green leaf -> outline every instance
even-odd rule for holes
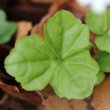
[[[16,31],[16,24],[13,22],[6,21],[6,15],[4,11],[2,10],[0,10],[0,22],[1,20],[0,25],[0,44],[3,44],[9,42],[11,38]]]
[[[67,58],[63,64],[58,65],[56,69],[54,70],[54,74],[53,78],[51,82],[51,84],[54,89],[56,93],[57,94],[61,97],[67,97],[69,99],[73,98],[78,99],[82,99],[89,96],[92,92],[95,84],[96,84],[97,80],[97,76],[96,75],[98,71],[98,67],[94,60],[90,57],[90,55],[88,51],[83,51]],[[86,57],[86,61],[85,59]]]
[[[96,14],[90,10],[90,11],[87,12],[85,22],[86,20],[86,23],[92,32],[93,32],[98,35],[101,35],[105,33],[108,28],[108,24],[107,17],[106,13],[100,14]]]
[[[16,29],[16,24],[13,22],[2,21],[1,23],[0,21],[0,44],[3,44],[8,42],[11,38],[14,33],[15,33]]]
[[[96,85],[99,85],[103,80],[104,82],[105,77],[105,73],[101,71],[97,74],[97,81]]]
[[[6,68],[10,75],[14,76],[18,82],[20,82],[24,89],[25,88],[27,90],[34,90],[32,89],[38,90],[36,89],[40,90],[44,88],[49,82],[50,76],[52,75],[51,72],[55,70],[53,69],[56,68],[52,66],[53,64],[52,65],[53,60],[51,59],[55,58],[53,56],[45,44],[43,40],[38,36],[32,36],[30,37],[24,37],[24,38],[17,41],[15,47],[15,48],[7,58],[6,61]],[[52,70],[50,69],[53,68]],[[19,71],[18,69],[19,67]]]
[[[89,32],[88,28],[84,25],[71,14],[70,12],[62,10],[63,11],[58,11],[54,16],[50,18],[45,26],[45,39],[40,38],[38,35],[32,35],[29,37],[25,37],[17,41],[15,47],[11,52],[9,56],[7,57],[5,61],[5,65],[6,71],[18,81],[24,89],[30,91],[37,90],[41,90],[47,86],[49,84],[52,86],[55,91],[56,94],[61,97],[65,97],[70,99],[73,98],[81,99],[86,97],[90,95],[97,81],[97,76],[99,69],[97,63],[94,61],[90,55],[88,46],[89,47],[90,46],[89,39]],[[67,18],[69,19],[67,23]]]
[[[6,15],[4,11],[0,9],[0,21],[5,21],[6,19]]]
[[[91,11],[88,12],[86,16],[86,22],[91,31],[96,34],[96,39],[95,43],[98,49],[102,51],[105,51],[110,53],[110,45],[109,47],[110,41],[110,9],[108,9],[105,13],[96,15],[97,14],[95,14]]]
[[[61,57],[66,57],[71,54],[73,54],[79,50],[87,48],[90,46],[89,39],[89,31],[87,27],[85,25],[81,24],[81,21],[73,16],[70,12],[66,12],[66,13],[62,11],[60,11],[56,13],[53,17],[49,19],[47,24],[45,26],[46,41],[48,42],[51,47],[51,49],[52,47],[57,55],[58,53],[58,57],[63,56]]]
[[[110,72],[110,54],[106,52],[100,52],[97,57],[97,61],[102,71],[106,72]]]
[[[105,51],[110,53],[110,35],[106,35],[98,37],[97,37],[95,41],[96,46],[102,51]]]

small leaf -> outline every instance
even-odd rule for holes
[[[3,44],[9,42],[11,38],[16,31],[16,24],[14,22],[10,22],[6,21],[6,15],[4,11],[2,10],[0,10],[0,21],[1,19],[0,26],[0,44]]]
[[[33,35],[30,37],[25,37],[17,41],[15,47],[11,52],[9,56],[6,58],[5,63],[5,67],[8,73],[14,77],[20,83],[23,88],[30,91],[35,90],[41,90],[49,84],[52,86],[58,96],[63,97],[70,98],[68,99],[74,98],[81,99],[86,97],[90,95],[97,81],[97,76],[99,69],[99,68],[96,62],[92,58],[90,55],[88,46],[89,47],[90,46],[89,37],[89,31],[87,27],[85,25],[81,24],[81,21],[77,20],[72,14],[67,11],[62,10],[62,11],[57,12],[54,16],[50,18],[45,26],[45,39],[40,38],[38,35]],[[67,22],[67,17],[69,20],[69,22]]]
[[[102,51],[105,51],[110,53],[110,35],[103,35],[105,36],[96,37],[95,43],[98,48]]]
[[[0,9],[0,21],[5,21],[6,19],[6,15],[4,11]]]
[[[97,81],[96,85],[99,85],[105,78],[105,73],[101,71],[97,74]]]
[[[86,18],[86,22],[91,31],[95,33],[96,35],[96,39],[95,43],[99,50],[109,52],[110,54],[110,45],[109,47],[110,41],[110,9],[108,9],[105,13],[96,15],[97,14],[95,14],[91,11],[88,12]]]
[[[100,52],[97,57],[97,61],[102,71],[106,72],[110,72],[110,54],[106,52]]]
[[[16,29],[16,24],[13,22],[9,22],[4,21],[0,22],[0,44],[3,44],[8,42],[11,38],[14,33],[15,33]]]
[[[86,20],[86,23],[92,32],[93,32],[98,35],[101,35],[105,33],[108,28],[107,18],[106,13],[100,14],[95,14],[94,12],[90,11],[88,11],[86,17],[85,22]]]

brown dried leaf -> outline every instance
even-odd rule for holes
[[[26,35],[28,35],[29,32],[32,28],[32,23],[30,22],[22,21],[17,23],[17,29],[18,27],[17,32],[16,39],[18,39]]]
[[[46,99],[48,97],[55,94],[53,89],[49,84],[48,86],[44,88],[41,92]]]
[[[51,3],[55,2],[53,1],[55,0],[28,0],[31,2],[36,4],[37,2],[37,4],[40,3],[46,4]]]
[[[42,101],[40,96],[38,96],[40,95],[35,92],[28,92],[23,90],[20,86],[16,85],[10,85],[6,83],[1,80],[0,81],[0,88],[4,91],[11,95],[20,99],[28,101],[35,104],[41,104]]]
[[[87,102],[86,104],[84,100],[72,100],[71,103],[73,109],[71,110],[87,110]]]
[[[32,28],[31,33],[32,34],[39,34],[42,38],[44,35],[44,28],[43,28],[45,23],[46,23],[48,19],[50,16],[48,13],[47,15],[42,18],[39,24],[37,24]]]
[[[57,11],[61,9],[65,9],[70,11],[77,17],[83,20],[87,10],[87,8],[82,7],[75,2],[76,1],[70,0],[59,0],[53,4],[50,8],[47,15],[46,15],[41,19],[40,23],[35,25],[32,29],[31,33],[34,34],[38,34],[43,37],[44,35],[44,28],[43,28],[45,23],[46,23],[49,18]]]
[[[96,36],[94,33],[90,32],[90,40],[93,44],[95,42]]]
[[[103,83],[97,87],[96,88],[93,94],[93,98],[92,105],[94,109],[95,110],[110,110],[110,76],[107,76],[107,77]]]
[[[43,104],[44,105],[44,109],[43,106],[41,110],[87,110],[87,103],[83,100],[68,100],[64,98],[60,98],[55,95],[51,95],[53,96],[50,96],[45,100]]]
[[[44,102],[44,106],[45,106],[44,110],[72,110],[72,109],[70,105],[69,100],[63,99],[60,98],[54,95],[53,96],[49,96]]]

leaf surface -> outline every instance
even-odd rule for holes
[[[0,10],[0,21],[2,21],[6,20],[6,16],[5,12],[1,9]]]
[[[106,72],[110,72],[110,54],[106,52],[100,52],[97,57],[97,61],[102,71]]]
[[[96,14],[90,10],[90,11],[87,12],[85,22],[86,20],[86,23],[92,32],[93,32],[98,35],[101,35],[105,33],[108,27],[108,22],[106,13],[100,14]]]
[[[95,14],[91,11],[88,11],[88,12],[86,16],[86,23],[91,31],[96,34],[96,39],[95,43],[99,50],[109,52],[110,54],[110,45],[109,47],[110,41],[110,9],[106,9],[108,10],[102,14]]]
[[[73,97],[77,99],[82,99],[90,95],[91,94],[95,84],[96,84],[97,80],[96,73],[92,72],[96,70],[97,64],[95,64],[95,61],[90,57],[89,52],[85,51],[84,51],[82,52],[81,52],[77,54],[66,59],[66,61],[58,66],[56,70],[54,70],[54,74],[53,78],[51,82],[51,84],[57,94],[59,94],[59,96],[63,97],[68,96],[69,100],[72,96]],[[85,59],[86,57],[86,61]],[[67,73],[69,74],[66,74]]]
[[[16,29],[16,24],[14,22],[10,22],[5,21],[1,22],[0,23],[0,44],[3,44],[8,42],[11,38],[14,33],[15,33]]]
[[[14,22],[10,22],[6,20],[6,15],[4,11],[2,10],[0,10],[0,22],[1,20],[0,25],[0,44],[4,44],[10,41],[11,38],[16,31],[16,24]]]
[[[8,73],[14,77],[21,84],[23,88],[30,91],[35,90],[41,90],[49,84],[52,86],[58,96],[63,97],[70,98],[68,99],[74,98],[81,99],[86,97],[90,95],[97,81],[97,76],[99,69],[97,63],[92,58],[90,55],[89,50],[90,43],[89,40],[89,32],[88,28],[84,25],[69,12],[63,10],[58,12],[51,18],[49,20],[45,26],[45,39],[40,38],[38,35],[32,35],[29,37],[25,37],[17,41],[15,47],[5,61],[5,67]],[[68,17],[69,21],[67,23],[67,19]]]

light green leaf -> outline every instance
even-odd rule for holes
[[[97,81],[96,85],[99,85],[103,80],[104,82],[105,77],[105,73],[101,71],[97,74]]]
[[[90,11],[88,11],[86,15],[86,20],[85,18],[86,23],[92,32],[93,32],[98,35],[101,35],[105,33],[108,28],[108,25],[106,12],[102,14],[95,14],[94,12]]]
[[[64,62],[57,66],[58,67],[54,70],[54,74],[51,84],[57,94],[61,97],[65,97],[69,99],[73,98],[78,99],[82,99],[91,95],[93,89],[95,84],[96,84],[97,80],[97,76],[96,75],[98,71],[98,67],[96,63],[91,57],[88,51],[82,51],[72,56],[67,58]]]
[[[97,57],[97,61],[102,71],[106,72],[110,72],[110,54],[106,52],[100,52]]]
[[[18,82],[20,82],[24,89],[25,88],[27,90],[40,90],[46,86],[49,82],[50,76],[51,76],[51,72],[54,71],[53,65],[55,64],[52,64],[52,57],[54,58],[47,47],[44,42],[40,37],[35,35],[36,36],[27,37],[29,38],[24,37],[24,38],[17,41],[15,47],[15,48],[7,58],[6,62],[5,63],[6,68],[10,75],[14,76]],[[52,69],[53,67],[53,70],[50,69]]]
[[[8,73],[16,79],[20,83],[23,88],[30,91],[35,90],[39,90],[44,89],[46,85],[51,84],[57,95],[61,97],[65,97],[70,99],[73,98],[81,99],[86,97],[90,95],[97,81],[97,76],[99,69],[97,63],[92,58],[89,53],[89,31],[87,27],[85,26],[70,13],[67,11],[62,10],[62,11],[57,12],[53,17],[52,16],[45,26],[45,39],[40,38],[38,35],[33,35],[29,37],[25,37],[17,41],[15,47],[11,52],[9,56],[6,58],[5,63],[5,67]],[[69,21],[66,21],[68,17]]]
[[[11,38],[16,31],[16,24],[13,22],[6,21],[6,15],[4,11],[2,10],[0,10],[0,22],[1,20],[0,25],[0,44],[3,44],[9,42]]]
[[[3,44],[8,42],[11,38],[14,33],[15,33],[16,29],[16,24],[13,22],[2,21],[1,23],[0,21],[0,44]]]
[[[96,37],[95,43],[98,48],[102,51],[105,51],[110,53],[110,35],[103,35],[105,36]]]
[[[106,12],[107,16],[107,24],[109,28],[110,31],[110,8],[108,8]]]
[[[6,20],[6,15],[4,11],[0,9],[0,20],[1,22]]]
[[[74,17],[70,12],[64,11],[60,11],[56,13],[53,17],[49,19],[47,24],[45,26],[45,32],[46,40],[49,44],[54,50],[56,54],[58,54],[59,58],[61,55],[63,58],[66,57],[71,54],[75,53],[79,50],[87,48],[90,46],[89,39],[89,31],[87,27],[88,26],[83,25],[80,20]]]
[[[110,45],[109,47],[110,41],[110,9],[108,9],[105,13],[96,15],[96,14],[91,11],[88,12],[86,18],[86,22],[91,31],[95,33],[96,35],[96,42],[95,40],[96,45],[98,48],[98,49],[103,51],[110,52]]]

